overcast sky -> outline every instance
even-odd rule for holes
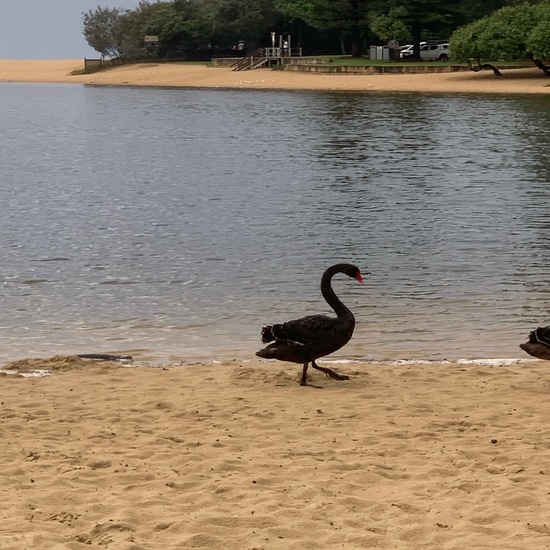
[[[72,59],[99,56],[98,52],[89,47],[83,36],[82,13],[96,9],[98,5],[110,8],[136,8],[140,0],[0,0],[0,59]]]

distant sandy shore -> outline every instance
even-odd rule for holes
[[[228,68],[176,63],[170,64],[142,64],[126,66],[98,73],[72,76],[71,72],[83,68],[83,60],[0,60],[0,82],[38,82],[87,84],[120,86],[124,85],[137,86],[190,87],[245,89],[314,90],[369,91],[461,93],[518,94],[550,94],[550,79],[538,69],[534,68],[505,70],[502,77],[495,77],[491,71],[428,74],[354,75],[321,75],[260,69],[252,71],[235,72]]]
[[[24,373],[40,367],[55,372],[47,378],[24,378],[14,375],[0,375],[2,486],[4,503],[0,528],[0,547],[4,550],[106,548],[110,550],[196,549],[227,550],[353,550],[376,548],[415,550],[463,550],[469,548],[500,550],[549,548],[550,394],[549,362],[528,360],[514,364],[398,364],[350,363],[333,366],[351,378],[341,383],[312,371],[309,387],[299,387],[300,365],[260,361],[131,368],[67,356],[16,362],[9,367]]]

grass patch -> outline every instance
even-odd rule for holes
[[[468,66],[468,63],[455,61],[451,59],[446,61],[393,61],[371,60],[365,57],[357,58],[341,55],[343,56],[314,56],[317,58],[327,60],[326,64],[330,66],[348,66],[352,67],[373,66],[453,66]],[[531,66],[531,63],[524,61],[500,61],[482,60],[483,63],[488,63],[500,67],[505,67]]]
[[[451,61],[394,61],[372,60],[365,57],[359,58],[353,58],[349,56],[325,56],[324,58],[329,60],[328,65],[335,66],[349,66],[353,67],[372,66],[434,66],[441,65],[439,66],[457,65]]]

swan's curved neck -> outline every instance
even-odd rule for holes
[[[332,308],[334,310],[338,317],[347,316],[353,317],[351,310],[346,306],[342,302],[335,293],[331,283],[333,276],[337,273],[341,272],[337,265],[325,270],[321,280],[321,292],[326,301]]]

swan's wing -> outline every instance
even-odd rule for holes
[[[276,340],[295,343],[302,345],[309,344],[313,342],[330,340],[334,335],[337,324],[337,319],[328,317],[323,315],[311,315],[299,319],[286,322],[287,323],[272,325],[271,330],[272,334]]]

